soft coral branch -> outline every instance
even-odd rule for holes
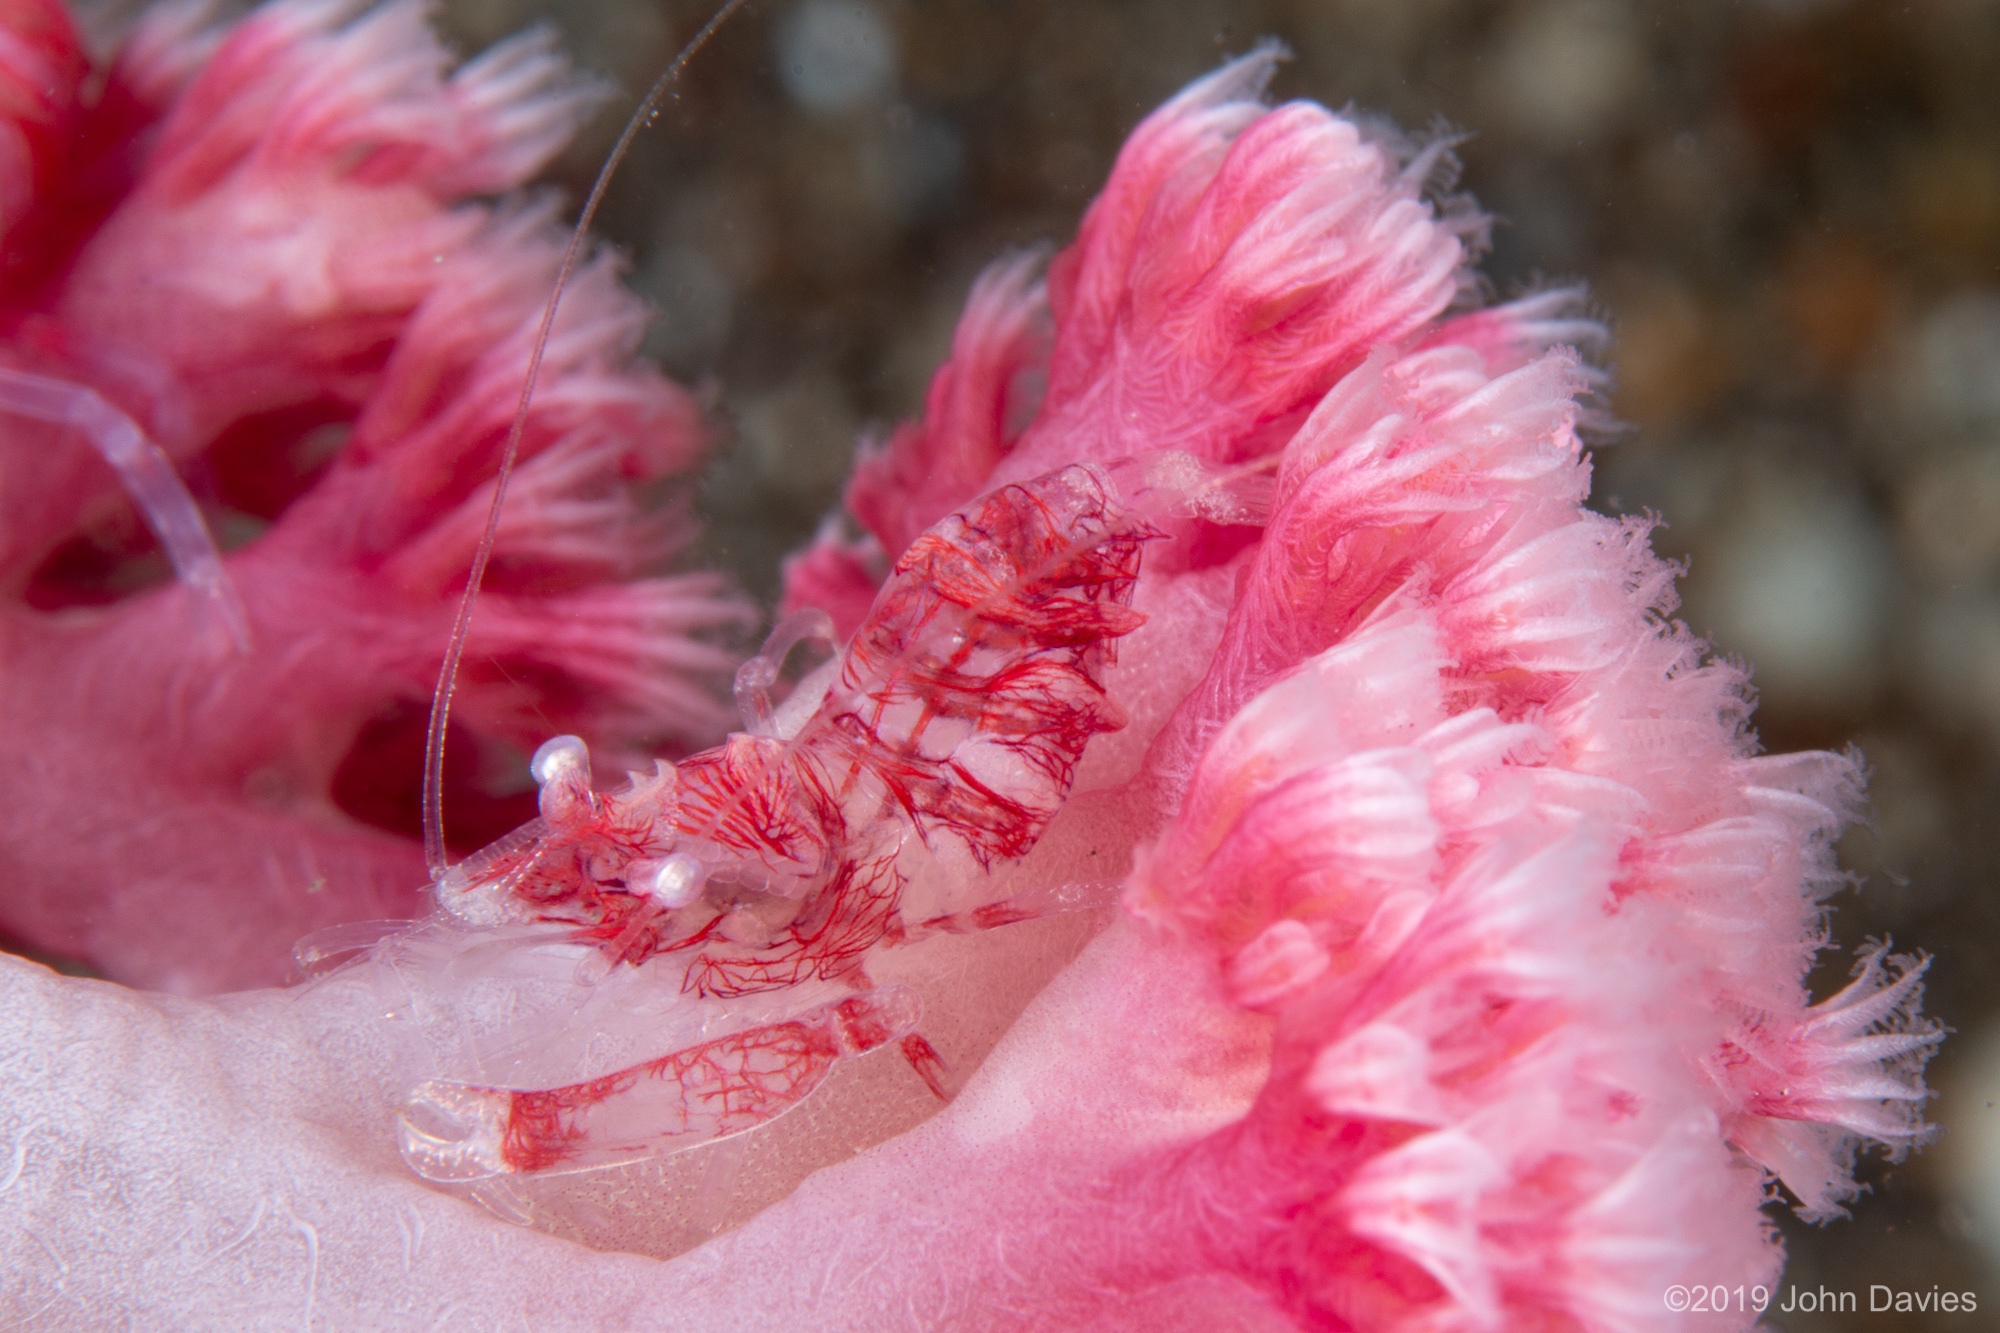
[[[442,262],[482,228],[484,211],[466,200],[519,185],[559,146],[596,99],[536,37],[447,75],[449,58],[413,2],[366,6],[291,1],[255,10],[220,39],[197,27],[166,34],[142,24],[146,50],[137,62],[166,85],[179,66],[200,65],[165,107],[129,183],[100,221],[58,194],[46,206],[88,239],[49,270],[54,292],[37,298],[29,339],[15,343],[34,369],[102,385],[174,456],[186,459],[244,418],[325,402],[350,410],[365,398],[404,321],[440,280]],[[33,563],[110,480],[77,451],[52,450],[0,504],[13,561]]]
[[[1820,1219],[1851,1191],[1853,1154],[1869,1138],[1896,1152],[1922,1137],[1920,1069],[1938,1034],[1915,1015],[1919,968],[1890,976],[1871,953],[1851,991],[1815,1007],[1802,980],[1823,940],[1820,903],[1838,884],[1830,848],[1859,799],[1852,759],[1832,754],[1756,757],[1745,676],[1673,622],[1676,568],[1651,552],[1649,522],[1588,512],[1589,469],[1578,436],[1606,379],[1575,350],[1605,343],[1573,288],[1442,319],[1472,286],[1461,264],[1477,215],[1421,199],[1426,167],[1314,107],[1260,107],[1269,52],[1202,80],[1136,130],[1078,240],[1051,265],[1049,389],[1034,424],[995,456],[996,379],[967,379],[968,366],[1007,363],[981,286],[924,419],[866,462],[849,502],[887,546],[906,540],[889,516],[983,457],[1001,481],[1056,462],[1175,445],[1216,460],[1275,461],[1274,514],[1248,550],[1184,527],[1150,554],[1134,603],[1156,618],[1125,641],[1110,692],[1135,715],[1121,746],[1151,744],[1141,776],[1166,831],[1140,858],[1126,897],[1133,909],[1209,944],[1235,1001],[1279,1016],[1273,1075],[1246,1141],[1290,1144],[1266,1166],[1229,1158],[1252,1181],[1306,1170],[1309,1193],[1376,1252],[1400,1254],[1426,1276],[1367,1296],[1329,1286],[1327,1308],[1418,1308],[1480,1326],[1645,1308],[1678,1264],[1769,1280],[1753,1161]],[[1634,1172],[1656,1182],[1680,1230],[1645,1263],[1590,1259],[1587,1219],[1614,1211],[1630,1227]],[[794,571],[837,594],[857,577],[829,536]],[[1206,666],[1186,687],[1166,688],[1167,656]],[[1590,959],[1635,959],[1632,977],[1608,976]],[[1571,1248],[1597,1279],[1560,1276]],[[1310,1267],[1274,1279],[1281,1288],[1316,1280]],[[969,384],[980,413],[956,422]],[[1315,1263],[1343,1246],[1334,1225]],[[1727,1200],[1732,1230],[1706,1219]]]
[[[18,746],[50,759],[14,785],[23,836],[10,841],[6,928],[53,951],[84,955],[121,978],[188,989],[277,979],[300,932],[343,919],[415,914],[426,875],[413,844],[342,814],[331,795],[347,749],[385,711],[424,699],[435,679],[564,237],[549,203],[482,204],[474,196],[515,187],[557,149],[598,96],[533,32],[455,70],[416,6],[279,1],[222,28],[188,8],[143,22],[118,70],[163,102],[135,179],[4,354],[125,403],[169,451],[187,458],[228,437],[224,469],[281,472],[307,425],[344,432],[340,447],[257,539],[224,562],[249,613],[249,651],[222,652],[181,587],[160,588],[55,618],[11,607],[4,648]],[[715,640],[748,626],[749,609],[715,577],[663,572],[688,535],[687,515],[651,494],[700,456],[702,427],[690,396],[634,357],[646,314],[604,254],[577,272],[554,328],[470,661],[462,716],[483,734],[527,749],[554,731],[582,731],[615,758],[707,738],[727,720],[717,690],[733,660]],[[18,585],[47,550],[107,504],[101,467],[71,441],[45,438],[40,452],[10,451],[7,503],[32,518],[10,529],[6,567]],[[55,697],[80,689],[97,697],[67,745],[54,740]],[[103,799],[125,812],[117,837],[79,826],[77,812]]]

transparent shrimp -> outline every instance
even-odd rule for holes
[[[1175,516],[1261,524],[1269,487],[1261,465],[1221,476],[1186,454],[1167,454],[1105,466],[1074,465],[985,495],[922,534],[901,557],[855,638],[777,703],[771,694],[791,648],[810,639],[834,647],[831,621],[815,612],[788,618],[736,678],[745,731],[676,765],[661,761],[616,791],[596,791],[583,740],[558,736],[535,755],[540,817],[457,865],[447,863],[439,801],[443,743],[456,674],[554,311],[611,174],[690,58],[743,1],[728,0],[673,61],[634,114],[594,184],[546,309],[440,678],[425,757],[425,841],[438,902],[462,926],[494,932],[558,924],[595,949],[575,978],[592,987],[621,966],[674,973],[689,1003],[733,1002],[842,986],[848,999],[693,1046],[598,1079],[526,1092],[436,1078],[418,1085],[404,1107],[404,1152],[418,1172],[439,1180],[588,1168],[751,1129],[807,1096],[836,1060],[894,1041],[934,1094],[943,1099],[942,1061],[917,1029],[916,995],[874,985],[865,965],[871,951],[947,931],[978,930],[1104,900],[1072,885],[1029,902],[984,902],[904,921],[903,898],[913,863],[944,864],[970,879],[1029,852],[1061,808],[1088,740],[1124,724],[1103,683],[1118,641],[1145,619],[1130,607],[1143,544]]]
[[[179,580],[202,598],[227,631],[238,653],[249,651],[249,631],[246,611],[197,506],[171,461],[138,424],[92,388],[56,377],[0,366],[0,413],[66,427],[80,433],[109,464],[157,537]]]
[[[1119,639],[1144,620],[1129,607],[1144,544],[1177,516],[1260,521],[1259,473],[1218,474],[1182,454],[1101,467],[1076,465],[993,491],[942,521],[904,552],[854,639],[774,707],[768,692],[797,642],[832,638],[825,619],[807,614],[783,624],[738,675],[746,729],[713,749],[597,792],[582,740],[558,736],[535,755],[542,816],[456,866],[435,885],[439,904],[468,927],[564,926],[595,949],[578,978],[588,985],[618,966],[664,968],[692,999],[729,1000],[830,984],[878,995],[867,971],[870,953],[949,931],[982,930],[1099,902],[1087,892],[968,904],[964,910],[904,919],[904,895],[914,867],[945,863],[975,887],[994,866],[1026,856],[1057,815],[1089,739],[1124,724],[1102,683]],[[713,1075],[685,1052],[597,1081],[533,1096],[455,1082],[430,1085],[413,1100],[405,1143],[419,1171],[577,1169],[629,1157],[630,1123],[655,1111],[680,1126],[668,1080]],[[777,1082],[803,1096],[823,1076],[824,1044],[797,1039],[794,1018],[738,1037],[764,1061],[790,1061]],[[944,1097],[939,1056],[915,1030],[914,994],[908,1019],[856,1051],[894,1041],[936,1095]],[[527,1147],[547,1115],[560,1120],[561,1158]],[[739,1114],[752,1122],[792,1103],[750,1099]],[[661,1130],[664,1151],[701,1140],[691,1129]]]
[[[1027,852],[1061,803],[1087,740],[1122,724],[1101,683],[1116,641],[1142,621],[1129,605],[1148,516],[1117,501],[1115,482],[1102,470],[1075,466],[985,496],[915,541],[892,572],[873,611],[847,648],[774,711],[763,692],[797,633],[783,628],[742,670],[747,728],[716,748],[632,778],[621,792],[594,792],[581,741],[560,737],[536,756],[543,818],[473,856],[438,881],[439,903],[469,924],[565,921],[625,962],[707,945],[688,989],[710,994],[748,993],[839,973],[844,960],[887,935],[904,844],[956,850],[983,867]],[[691,881],[670,865],[695,864],[703,892],[680,904],[662,900],[660,875],[678,886]],[[789,715],[803,696],[815,705],[803,720]]]

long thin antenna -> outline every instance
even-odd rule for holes
[[[441,805],[445,740],[452,698],[478,592],[495,542],[508,485],[516,463],[543,357],[562,295],[583,248],[589,230],[611,180],[641,130],[653,120],[660,105],[691,59],[747,0],[726,0],[661,73],[628,121],[597,176],[579,216],[542,315],[496,477],[495,489],[482,537],[472,563],[438,679],[427,733],[422,810],[427,865],[434,880],[441,878],[448,867]]]

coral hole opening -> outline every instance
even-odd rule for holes
[[[346,814],[374,827],[413,838],[422,837],[421,798],[428,706],[410,700],[396,703],[364,724],[337,768],[330,788],[333,801]],[[536,788],[529,771],[527,754],[513,746],[453,723],[448,732],[442,798],[451,851],[455,856],[469,854],[536,817]]]
[[[316,485],[345,447],[350,433],[349,413],[338,404],[311,403],[248,417],[229,426],[205,451],[198,462],[184,468],[193,486],[206,489],[214,500],[232,510],[269,523],[279,518],[289,507]]]
[[[56,546],[33,570],[21,595],[26,605],[38,611],[53,612],[75,607],[107,606],[174,580],[173,567],[146,525],[129,504],[122,504],[94,518],[83,530]]]

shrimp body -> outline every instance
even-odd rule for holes
[[[929,848],[952,842],[983,867],[1027,853],[1057,813],[1089,738],[1125,724],[1101,681],[1118,639],[1145,618],[1129,607],[1146,529],[1123,509],[1104,469],[1071,465],[1031,481],[998,488],[937,524],[906,550],[834,671],[820,670],[799,689],[821,693],[815,712],[782,736],[783,722],[748,718],[753,729],[676,765],[661,763],[618,793],[593,792],[581,743],[562,738],[538,755],[543,817],[456,867],[438,883],[438,902],[469,923],[567,922],[623,963],[699,948],[688,990],[731,996],[846,975],[861,954],[896,930],[897,852],[912,839]]]
[[[632,778],[623,792],[593,792],[581,743],[562,737],[536,757],[543,816],[453,869],[436,887],[444,907],[473,924],[528,921],[572,923],[614,962],[638,963],[659,953],[695,950],[683,989],[708,996],[739,995],[855,976],[861,954],[900,931],[898,855],[907,843],[956,848],[984,868],[1029,851],[1059,809],[1087,740],[1124,722],[1102,685],[1118,639],[1144,620],[1129,604],[1147,527],[1120,503],[1114,480],[1101,468],[1074,466],[992,492],[942,521],[905,551],[838,665],[809,676],[798,693],[819,692],[817,707],[801,721],[763,716],[713,749]]]
[[[681,992],[725,1000],[827,982],[850,989],[862,1007],[900,1015],[871,1040],[806,1039],[783,1021],[733,1036],[726,1051],[696,1047],[575,1087],[519,1092],[432,1081],[405,1108],[405,1156],[425,1175],[539,1170],[629,1158],[627,1147],[588,1142],[599,1104],[643,1107],[697,1095],[687,1078],[754,1055],[760,1077],[726,1080],[740,1109],[711,1126],[730,1134],[786,1109],[812,1090],[832,1062],[893,1040],[940,1098],[942,1061],[916,1030],[915,994],[873,984],[865,967],[869,952],[948,929],[986,929],[1041,914],[1042,909],[1000,900],[906,923],[902,908],[914,858],[966,881],[1030,851],[1061,809],[1089,739],[1125,725],[1103,682],[1119,640],[1145,621],[1130,605],[1145,543],[1176,517],[1256,522],[1260,507],[1187,455],[1170,453],[1105,465],[1073,464],[990,492],[942,519],[904,551],[850,642],[773,709],[767,690],[799,637],[833,638],[824,613],[788,618],[737,676],[746,730],[676,765],[662,761],[615,793],[594,791],[582,741],[559,736],[535,756],[542,815],[439,878],[438,901],[467,924],[561,923],[595,946],[599,971],[682,956]],[[665,1128],[644,1142],[672,1147],[704,1136]],[[796,1093],[769,1098],[756,1090],[776,1083]],[[677,1079],[678,1092],[636,1095]]]
[[[748,729],[676,765],[662,761],[615,792],[594,791],[582,741],[560,736],[535,756],[542,815],[454,868],[435,885],[440,903],[470,926],[560,922],[597,947],[604,968],[684,953],[683,993],[727,999],[826,981],[853,988],[851,999],[565,1088],[514,1091],[430,1079],[403,1106],[403,1155],[419,1173],[443,1181],[599,1165],[738,1132],[783,1112],[812,1092],[835,1061],[899,1039],[904,1055],[941,1097],[940,1060],[916,1030],[917,998],[903,986],[872,987],[863,961],[872,948],[910,935],[900,915],[906,848],[984,868],[1029,851],[1060,809],[1088,740],[1125,722],[1103,687],[1117,640],[1144,621],[1129,605],[1149,524],[1119,470],[1077,465],[995,490],[941,521],[903,554],[846,650],[807,677],[778,710],[764,695],[799,627],[783,626],[738,676]],[[968,916],[974,927],[1020,919],[991,905]],[[808,627],[830,639],[823,615]]]

